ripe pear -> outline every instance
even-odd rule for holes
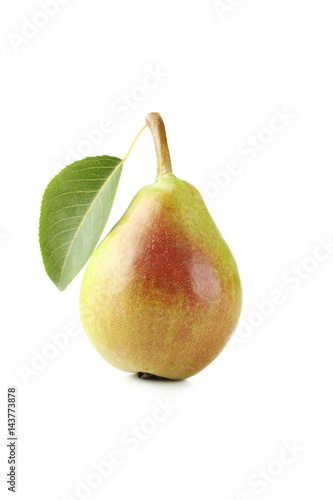
[[[217,357],[231,336],[237,324],[241,309],[242,295],[240,279],[236,263],[228,247],[211,217],[199,192],[190,184],[177,178],[172,171],[164,124],[158,113],[150,113],[145,120],[153,135],[158,161],[158,173],[155,183],[144,187],[137,193],[123,216],[93,253],[84,275],[80,295],[80,312],[83,325],[89,339],[98,352],[110,363],[121,370],[138,373],[142,378],[159,377],[171,379],[185,379],[198,373]]]

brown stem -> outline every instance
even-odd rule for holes
[[[164,123],[159,113],[151,113],[146,116],[146,122],[151,131],[153,138],[155,146],[157,157],[157,178],[163,175],[168,173],[172,173],[172,168]]]

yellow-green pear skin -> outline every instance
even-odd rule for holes
[[[236,263],[228,247],[211,217],[199,192],[190,184],[177,178],[171,171],[171,164],[164,169],[166,154],[155,144],[158,155],[159,173],[156,182],[141,189],[136,195],[125,213],[92,255],[84,275],[80,295],[80,313],[83,326],[91,343],[108,362],[122,370],[172,379],[185,379],[198,373],[218,356],[235,329],[240,315],[242,299],[241,283]],[[159,140],[166,143],[163,122],[158,114],[153,113],[147,116],[147,122],[153,132],[155,143]]]

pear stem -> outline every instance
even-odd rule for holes
[[[146,116],[146,123],[151,131],[153,138],[155,146],[157,158],[157,179],[163,175],[168,173],[172,173],[172,168],[166,134],[164,123],[159,113],[151,113]]]

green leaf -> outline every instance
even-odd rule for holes
[[[39,234],[40,247],[46,272],[59,290],[64,290],[79,272],[88,260],[96,246],[108,219],[120,178],[123,160],[115,157],[105,156],[89,157],[69,165],[53,178],[45,190],[41,207]]]

